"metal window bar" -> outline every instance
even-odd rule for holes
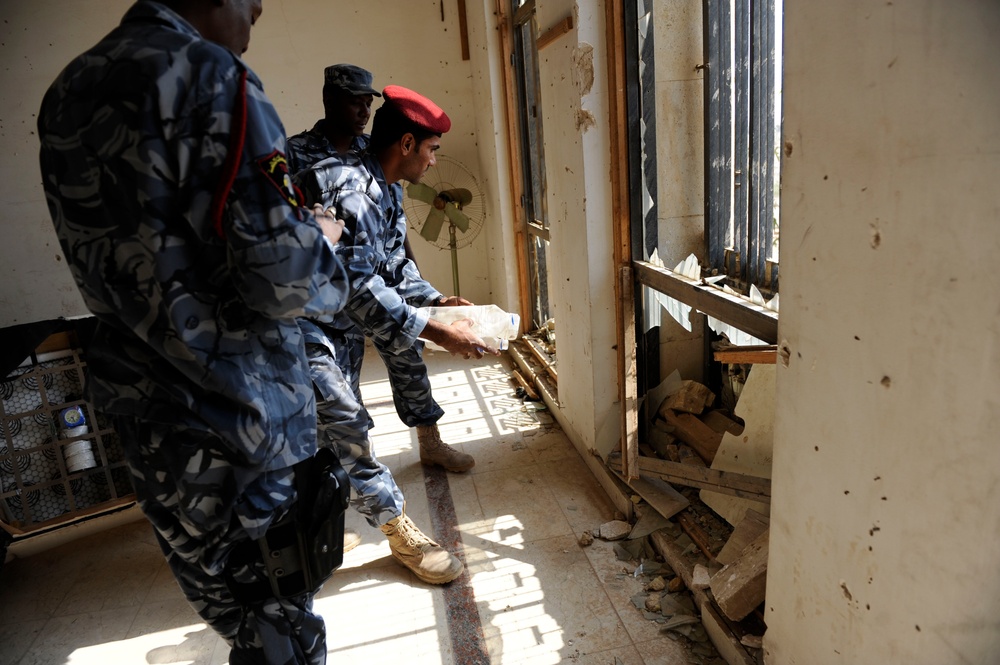
[[[732,89],[729,84],[733,76],[731,9],[729,0],[703,0],[704,29],[704,56],[705,104],[704,108],[705,142],[705,166],[706,188],[705,203],[706,251],[711,267],[723,270],[725,266],[725,250],[731,246],[731,224],[733,201],[733,159],[731,149],[733,138],[733,106]]]

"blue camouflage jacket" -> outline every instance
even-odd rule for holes
[[[389,350],[397,353],[411,347],[427,324],[428,314],[422,309],[443,295],[421,277],[415,265],[405,256],[404,243],[407,222],[402,207],[402,189],[399,183],[387,183],[378,160],[368,152],[328,158],[295,175],[295,179],[307,204],[321,203],[326,208],[334,207],[337,217],[345,222],[344,231],[336,251],[347,271],[351,289],[348,302],[343,312],[333,318],[311,317],[337,330],[348,330],[357,325],[367,335],[384,343]],[[302,322],[310,342],[324,343],[312,337],[309,322]]]
[[[334,316],[345,304],[349,286],[343,268],[312,215],[297,202],[285,161],[285,131],[256,74],[225,48],[203,39],[191,25],[161,4],[140,0],[130,8],[119,26],[60,73],[45,96],[38,118],[41,169],[46,197],[59,241],[87,306],[100,321],[88,354],[90,398],[104,412],[214,432],[224,441],[236,475],[237,512],[256,538],[266,526],[274,508],[290,500],[289,467],[312,454],[316,445],[315,402],[297,316]]]
[[[320,119],[312,128],[288,138],[287,155],[290,173],[295,174],[316,164],[325,159],[338,156],[335,148],[326,137],[324,131],[325,119]],[[353,137],[349,152],[360,154],[366,150],[371,138],[368,134]]]

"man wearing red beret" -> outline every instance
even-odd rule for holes
[[[463,472],[475,465],[472,457],[441,442],[436,423],[444,412],[432,398],[420,339],[430,340],[453,353],[469,358],[495,352],[470,330],[468,321],[448,326],[429,319],[423,307],[472,304],[458,297],[445,297],[424,279],[402,249],[406,228],[400,179],[416,183],[434,163],[441,137],[452,125],[446,113],[429,99],[398,85],[383,89],[384,102],[375,115],[368,151],[326,159],[295,176],[307,202],[332,209],[346,225],[336,251],[347,271],[352,290],[344,310],[332,319],[299,321],[306,338],[313,382],[319,395],[317,410],[323,444],[335,448],[359,498],[358,507],[369,523],[380,528],[388,537],[392,554],[426,583],[447,583],[462,573],[462,562],[423,534],[405,514],[403,497],[389,470],[375,457],[368,431],[373,423],[360,398],[360,374],[366,335],[371,338],[388,366],[398,413],[408,426],[417,427],[421,462]]]

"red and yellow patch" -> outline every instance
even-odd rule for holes
[[[271,183],[275,186],[286,200],[293,206],[299,206],[299,198],[292,181],[288,166],[287,158],[280,151],[276,150],[270,154],[257,160],[258,166]]]

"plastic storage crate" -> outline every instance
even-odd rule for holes
[[[78,350],[71,349],[41,355],[26,361],[0,382],[0,518],[13,533],[26,533],[99,512],[135,499],[118,437],[109,420],[98,414],[82,395],[86,365]],[[78,406],[86,421],[86,428],[68,428],[61,414]]]

